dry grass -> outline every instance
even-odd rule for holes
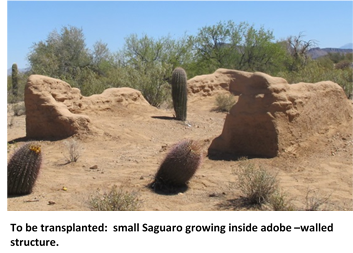
[[[133,193],[128,192],[123,190],[114,185],[108,193],[106,192],[102,193],[98,190],[94,195],[90,197],[89,202],[90,209],[94,211],[134,211],[138,210],[141,202],[138,198],[137,194],[133,192]]]
[[[287,194],[280,189],[276,174],[271,173],[262,168],[257,168],[255,165],[245,158],[239,158],[239,169],[233,172],[237,175],[238,179],[235,184],[236,188],[240,189],[241,193],[243,194],[242,198],[247,206],[257,206],[264,210],[268,209],[276,211],[291,211],[295,209],[291,202],[287,197]]]
[[[290,198],[289,200],[286,193],[278,189],[270,196],[268,203],[268,207],[269,206],[271,210],[276,211],[294,211],[295,209],[295,208],[291,202]]]
[[[317,190],[312,189],[308,189],[307,192],[305,200],[306,200],[305,211],[319,211],[328,210],[329,200],[331,196],[331,194],[323,197],[318,194]]]
[[[275,175],[273,175],[262,168],[258,168],[252,163],[248,161],[243,161],[240,165],[239,169],[233,172],[238,176],[238,180],[236,186],[242,193],[247,201],[249,205],[261,205],[269,202],[271,196],[277,191],[278,187],[278,183]]]
[[[66,149],[68,154],[66,155],[64,154],[65,157],[68,163],[75,162],[77,162],[83,151],[83,148],[81,144],[78,140],[72,139],[64,141],[65,150]]]
[[[230,94],[220,94],[222,95],[217,95],[216,98],[215,102],[216,108],[215,106],[214,111],[223,112],[229,112],[232,107],[236,102],[234,95]]]

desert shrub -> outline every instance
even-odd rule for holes
[[[81,144],[78,140],[72,139],[64,141],[64,145],[67,153],[67,155],[64,154],[65,157],[68,163],[75,162],[77,162],[83,151],[83,148]]]
[[[230,94],[221,94],[216,96],[215,105],[216,106],[214,110],[220,112],[229,112],[232,107],[236,102],[234,95]]]
[[[345,69],[351,67],[352,63],[352,62],[347,60],[343,60],[341,61],[336,64],[335,65],[335,69]]]
[[[285,78],[289,83],[294,83],[305,82],[314,83],[322,81],[328,81],[326,80],[332,81],[340,85],[343,89],[347,97],[352,93],[353,87],[353,68],[336,69],[332,66],[331,68],[327,68],[323,66],[317,61],[312,61],[303,68],[298,71],[292,72],[284,72],[278,73],[278,76]]]
[[[331,196],[332,195],[325,196],[323,197],[318,194],[317,190],[309,189],[308,188],[307,193],[305,199],[306,200],[305,211],[321,211],[326,209],[328,204],[329,204],[329,200]]]
[[[238,176],[238,180],[235,185],[241,192],[249,205],[261,205],[267,203],[271,201],[271,197],[278,191],[278,184],[276,176],[262,168],[258,168],[252,163],[248,161],[242,161],[240,164],[239,169],[233,172]]]
[[[270,196],[270,197],[268,201],[268,206],[274,211],[291,211],[295,210],[295,208],[287,197],[286,193],[278,189]]]
[[[13,104],[12,108],[14,116],[20,116],[25,114],[26,110],[24,102],[21,102]]]
[[[90,209],[94,211],[134,211],[138,210],[141,202],[138,198],[137,193],[132,193],[125,191],[121,188],[118,188],[115,184],[109,192],[101,193],[98,189],[95,195],[90,197],[89,202]]]

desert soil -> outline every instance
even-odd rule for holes
[[[173,109],[141,108],[132,104],[115,110],[89,114],[92,122],[100,131],[92,135],[82,135],[73,137],[81,144],[83,150],[77,162],[67,163],[68,150],[64,140],[54,141],[40,141],[43,155],[43,162],[40,174],[32,193],[25,196],[8,198],[8,210],[53,210],[57,211],[90,210],[89,200],[91,196],[96,194],[98,189],[102,192],[108,192],[114,184],[129,192],[137,193],[141,203],[139,210],[174,210],[208,210],[212,211],[229,210],[255,210],[241,204],[242,193],[234,186],[238,179],[234,172],[241,162],[236,160],[213,160],[205,156],[201,166],[189,183],[187,191],[172,195],[157,194],[146,186],[151,183],[156,172],[171,145],[183,139],[202,140],[205,144],[205,155],[211,141],[221,134],[226,114],[213,111],[215,96],[189,99],[188,108],[188,125],[173,119]],[[308,202],[307,196],[318,201],[323,200],[324,204],[320,206],[320,210],[353,210],[352,191],[352,149],[353,143],[351,129],[332,129],[329,134],[314,137],[306,151],[286,156],[267,159],[261,158],[250,159],[251,162],[277,175],[280,186],[297,210],[304,210]],[[8,157],[25,142],[25,115],[15,117],[10,109],[8,116]]]

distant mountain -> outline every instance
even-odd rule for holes
[[[316,47],[318,48],[313,48],[308,50],[307,53],[312,59],[316,59],[323,56],[327,55],[329,53],[340,53],[344,54],[349,53],[353,53],[353,49],[351,48],[347,49],[343,48],[322,48]],[[349,45],[348,43],[347,45]]]
[[[340,49],[353,49],[353,43],[350,43],[346,44],[340,47]]]

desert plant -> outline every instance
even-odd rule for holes
[[[187,116],[187,77],[186,73],[184,69],[180,67],[176,67],[178,68],[175,68],[172,74],[172,95],[174,110],[176,115],[176,119],[178,120],[185,121]]]
[[[136,211],[139,207],[141,202],[138,198],[137,193],[132,193],[125,191],[121,188],[118,188],[115,184],[108,193],[101,193],[98,189],[96,194],[90,197],[89,203],[91,210],[96,211]]]
[[[233,172],[238,176],[238,180],[235,186],[240,189],[246,200],[248,204],[253,205],[261,205],[270,202],[271,197],[278,189],[278,183],[275,175],[268,172],[262,168],[258,168],[252,163],[248,161],[243,161],[240,165],[239,169]]]
[[[326,209],[321,206],[327,205],[331,196],[332,195],[330,195],[323,197],[319,196],[316,190],[310,189],[307,190],[306,199],[305,197],[306,202],[305,211],[318,211]]]
[[[16,63],[15,62],[12,66],[12,92],[15,97],[17,97],[18,85],[18,68]]]
[[[216,96],[215,104],[216,106],[214,110],[220,112],[229,112],[232,107],[236,102],[234,95],[230,94],[221,94]]]
[[[155,191],[172,192],[176,190],[186,186],[186,184],[193,176],[197,170],[200,166],[202,159],[202,147],[201,143],[193,140],[183,140],[173,146],[166,156],[159,168],[156,174],[153,182],[151,186]]]
[[[14,116],[20,116],[25,114],[26,112],[26,110],[24,102],[20,102],[13,104],[13,106],[12,107]]]
[[[290,200],[287,198],[287,194],[282,191],[278,189],[269,197],[268,202],[269,203],[267,203],[273,211],[291,211],[295,210],[295,208],[292,204]]]
[[[83,149],[81,143],[78,141],[74,139],[69,139],[71,140],[64,141],[65,148],[67,149],[68,155],[64,155],[68,163],[75,162],[77,162],[82,153]]]
[[[25,144],[14,153],[8,164],[7,172],[8,195],[23,195],[30,194],[37,179],[39,171],[41,166],[42,160],[42,155],[41,148],[39,145],[32,143]]]

